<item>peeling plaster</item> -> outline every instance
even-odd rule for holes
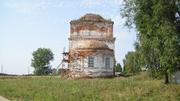
[[[113,76],[114,74],[114,66],[115,62],[114,49],[114,45],[115,39],[113,36],[113,21],[107,20],[100,16],[101,15],[91,14],[86,14],[86,15],[77,20],[72,20],[70,23],[71,27],[70,28],[69,49],[68,72],[64,72],[64,77],[69,78],[73,78],[90,77]],[[94,67],[88,67],[88,58],[89,56],[94,57]],[[105,61],[106,57],[110,59],[110,67],[106,68],[105,67]]]

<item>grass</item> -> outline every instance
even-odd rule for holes
[[[115,78],[105,78],[88,79],[74,80],[63,80],[58,77],[45,77],[47,76],[41,77],[1,77],[0,80],[0,95],[1,95],[13,101],[180,101],[180,85],[168,84],[170,85],[165,85],[162,80],[153,80],[147,77],[148,76],[144,73],[133,77],[123,78],[124,77]]]

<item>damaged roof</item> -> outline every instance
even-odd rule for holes
[[[69,23],[82,22],[108,22],[113,23],[113,21],[105,19],[101,16],[97,14],[89,13],[76,20],[73,20]]]

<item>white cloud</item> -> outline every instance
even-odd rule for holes
[[[113,2],[113,4],[117,5],[121,5],[123,2],[123,0],[112,0]]]
[[[92,7],[100,5],[101,6],[105,6],[112,5],[116,6],[117,5],[121,5],[123,1],[124,0],[82,0],[81,5],[81,6],[89,8]]]
[[[36,1],[30,2],[26,1],[22,1],[16,2],[18,1],[14,2],[6,2],[5,5],[7,7],[14,10],[14,11],[18,13],[31,14],[37,14],[50,8],[59,8],[63,6],[64,4],[64,2],[60,1],[56,0],[58,1],[54,1],[42,0],[43,1],[39,0],[41,1]]]
[[[19,13],[31,14],[35,14],[40,12],[45,11],[48,9],[53,8],[58,8],[67,7],[80,6],[84,8],[92,8],[100,6],[102,7],[113,6],[121,5],[123,0],[77,0],[79,1],[73,0],[43,0],[24,0],[20,1],[7,1],[5,2],[5,6],[14,10]]]
[[[81,4],[83,7],[88,7],[88,8],[93,6],[100,5],[102,2],[102,0],[83,0]]]
[[[126,20],[119,15],[121,14],[114,16],[112,18],[113,22],[114,20],[114,25],[119,27],[120,25],[121,27],[124,26],[125,22],[125,21]]]

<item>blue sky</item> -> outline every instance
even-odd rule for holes
[[[27,74],[29,69],[30,73],[32,73],[34,69],[30,66],[32,57],[32,52],[36,50],[36,49],[40,47],[45,48],[50,48],[54,54],[54,61],[50,63],[55,69],[60,62],[62,58],[61,54],[65,46],[68,51],[68,39],[70,30],[70,26],[69,22],[74,19],[78,19],[79,18],[87,13],[92,13],[99,14],[105,18],[110,19],[114,21],[114,37],[116,37],[115,48],[115,53],[117,62],[123,64],[122,60],[127,52],[134,49],[133,45],[136,39],[136,34],[134,30],[129,31],[124,25],[124,19],[121,18],[120,13],[120,8],[123,0],[0,0],[0,63],[3,68],[3,72],[7,73],[18,74]]]

